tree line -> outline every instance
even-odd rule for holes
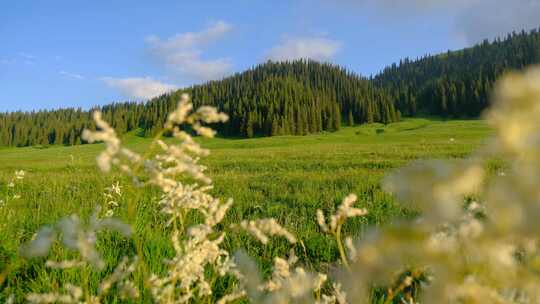
[[[145,103],[128,102],[116,103],[86,111],[79,109],[64,109],[47,111],[0,113],[0,145],[19,146],[60,144],[71,145],[84,143],[81,139],[82,130],[93,127],[91,112],[96,109],[102,110],[105,118],[121,134],[134,131],[143,136],[151,136],[161,128],[169,112],[173,110],[181,93],[190,93],[196,108],[201,105],[212,105],[229,114],[230,120],[225,124],[214,126],[223,136],[246,137],[284,135],[302,135],[324,131],[334,131],[345,125],[378,122],[386,124],[400,120],[402,116],[435,115],[446,117],[477,117],[488,106],[489,94],[494,83],[500,75],[511,69],[520,69],[528,65],[540,62],[540,33],[536,29],[529,32],[512,33],[503,39],[486,40],[470,48],[427,56],[413,60],[407,58],[386,68],[375,77],[365,78],[336,65],[306,60],[287,62],[269,62],[218,81],[213,81],[179,90],[153,99]]]
[[[283,135],[304,135],[317,132],[338,130],[342,124],[352,125],[368,122],[390,123],[400,119],[401,115],[392,102],[390,94],[385,90],[377,88],[367,79],[332,64],[301,60],[291,62],[269,62],[219,81],[213,81],[183,89],[151,100],[145,103],[130,102],[116,103],[86,111],[79,109],[66,109],[50,111],[26,112],[17,112],[0,114],[0,144],[14,146],[42,145],[55,144],[71,145],[84,143],[81,139],[82,130],[93,126],[90,113],[97,109],[103,112],[104,116],[120,134],[132,131],[144,136],[151,136],[161,129],[169,112],[173,110],[183,92],[191,95],[195,107],[202,105],[211,105],[230,115],[230,119],[227,123],[214,126],[222,135],[244,137]]]
[[[526,66],[540,62],[540,33],[537,28],[529,32],[524,31],[508,34],[505,39],[497,38],[492,41],[485,40],[473,47],[432,56],[428,56],[415,60],[404,59],[398,64],[394,64],[375,77],[374,81],[377,86],[384,88],[392,95],[392,99],[398,109],[406,116],[415,116],[419,114],[427,114],[448,117],[478,117],[484,109],[488,106],[489,96],[495,81],[504,73],[510,70],[519,70]]]

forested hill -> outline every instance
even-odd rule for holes
[[[491,42],[486,40],[473,47],[457,51],[426,57],[413,61],[406,59],[385,69],[382,73],[376,76],[374,81],[377,86],[383,87],[392,94],[392,99],[404,115],[414,116],[419,113],[437,115],[447,117],[477,117],[487,106],[491,89],[494,83],[505,71],[522,68],[533,63],[540,63],[540,33],[537,29],[530,32],[511,33],[504,39],[497,39]]]
[[[414,61],[406,59],[385,69],[382,73],[370,79],[359,76],[335,65],[306,61],[285,62],[279,63],[269,62],[221,80],[195,86],[156,98],[146,103],[116,103],[100,108],[105,118],[121,133],[137,130],[142,135],[149,136],[161,128],[166,116],[175,106],[180,94],[186,92],[192,95],[195,105],[212,105],[229,114],[231,119],[226,124],[215,126],[222,135],[245,137],[293,134],[300,135],[338,129],[341,125],[371,122],[389,123],[400,119],[401,115],[412,116],[428,114],[449,117],[477,117],[488,104],[489,94],[496,79],[509,69],[520,69],[530,64],[540,62],[540,34],[537,29],[530,32],[514,33],[491,42],[487,41],[470,48],[422,58]],[[81,143],[82,130],[92,126],[90,111],[65,109],[52,111],[0,113],[0,145],[20,146],[58,144],[72,145]]]
[[[368,79],[360,77],[337,66],[310,61],[297,61],[293,62],[277,63],[270,62],[219,81],[214,81],[162,96],[145,103],[121,103],[108,105],[101,108],[105,118],[121,133],[138,130],[144,135],[151,135],[161,128],[168,113],[173,110],[181,93],[186,92],[190,94],[196,107],[200,105],[212,105],[229,114],[230,120],[225,124],[215,126],[222,135],[244,137],[293,134],[300,135],[319,132],[324,130],[331,131],[339,129],[342,123],[351,124],[369,122],[379,122],[388,123],[400,119],[400,114],[394,107],[387,91],[376,88]],[[71,145],[81,143],[80,135],[85,128],[92,126],[89,112],[72,109],[26,113],[19,112],[0,114],[0,144],[16,146],[59,144]]]

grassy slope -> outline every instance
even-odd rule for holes
[[[434,158],[457,158],[465,156],[484,142],[491,132],[484,122],[476,120],[464,121],[438,121],[422,119],[410,119],[385,126],[376,124],[344,128],[338,132],[300,137],[291,136],[249,139],[212,139],[203,144],[212,150],[211,156],[202,162],[209,166],[209,173],[214,178],[216,195],[224,198],[233,197],[236,205],[227,217],[226,222],[236,222],[241,218],[275,217],[298,235],[305,243],[307,250],[301,249],[299,255],[304,262],[320,268],[336,258],[337,252],[333,242],[319,234],[315,221],[315,212],[318,207],[329,213],[349,192],[359,194],[360,205],[367,206],[370,212],[367,218],[353,221],[346,228],[356,234],[361,234],[368,225],[383,223],[412,213],[399,206],[391,197],[380,190],[379,183],[384,174],[415,159]],[[7,219],[0,226],[0,271],[8,262],[17,265],[4,294],[15,291],[19,294],[25,289],[45,291],[51,282],[62,280],[60,273],[46,274],[39,264],[22,262],[15,256],[20,243],[29,239],[40,226],[53,223],[63,216],[73,213],[88,215],[95,205],[103,201],[103,188],[119,178],[125,186],[129,181],[117,176],[99,174],[93,160],[103,145],[86,145],[73,147],[51,147],[47,149],[27,148],[0,149],[0,193],[4,192],[6,182],[17,168],[29,171],[26,181],[15,189],[23,198],[11,202],[0,210],[0,216]],[[159,214],[155,210],[156,193],[151,190],[126,187],[122,205],[129,200],[137,203],[139,217],[129,219],[124,208],[118,215],[135,226],[147,252],[155,257],[166,257],[169,251],[167,234],[159,224]],[[287,247],[280,239],[263,248],[244,235],[230,237],[227,241],[231,249],[242,247],[265,264],[270,263],[273,256],[285,254]],[[104,254],[108,262],[114,263],[121,255],[132,253],[133,248],[129,243],[111,235],[100,243],[107,249]],[[126,144],[136,150],[142,150],[149,140],[127,135]],[[160,271],[160,258],[147,261],[152,271]],[[21,283],[15,278],[24,276],[31,278],[30,282]],[[67,253],[57,249],[56,255],[62,257]]]

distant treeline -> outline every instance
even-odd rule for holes
[[[498,38],[491,42],[486,40],[474,47],[433,56],[429,56],[413,61],[406,59],[387,68],[374,78],[375,85],[386,89],[392,95],[392,99],[397,108],[406,116],[414,116],[421,113],[450,117],[477,117],[488,105],[489,95],[495,81],[504,73],[510,70],[521,69],[525,66],[540,62],[540,33],[536,29],[529,32],[511,33],[504,39]]]
[[[310,61],[296,61],[279,63],[270,62],[219,81],[213,81],[161,96],[145,103],[130,102],[113,104],[99,108],[104,113],[104,117],[120,134],[138,129],[142,135],[148,136],[156,133],[162,126],[169,112],[175,108],[181,94],[185,92],[191,95],[195,106],[212,105],[229,114],[230,120],[225,124],[214,126],[222,135],[245,137],[292,134],[301,135],[323,131],[334,131],[339,129],[342,123],[352,125],[357,123],[372,122],[388,123],[399,120],[401,115],[394,106],[387,91],[376,88],[368,79],[360,77],[337,66]],[[90,111],[71,109],[53,111],[0,113],[0,145],[21,146],[55,144],[73,145],[81,143],[81,134],[84,129],[92,126]]]
[[[336,131],[342,124],[350,125],[372,122],[388,123],[400,120],[402,115],[411,116],[422,114],[437,115],[447,117],[476,117],[487,107],[489,94],[495,80],[503,73],[511,69],[520,69],[530,64],[540,62],[540,34],[536,29],[530,32],[512,33],[504,39],[497,39],[491,42],[485,41],[471,48],[412,60],[406,59],[385,69],[382,73],[370,79],[361,77],[336,65],[301,60],[292,62],[269,62],[219,81],[213,81],[174,92],[143,103],[128,102],[116,103],[99,108],[107,119],[120,134],[138,129],[141,135],[150,136],[160,129],[168,113],[175,107],[180,95],[185,92],[190,94],[196,107],[200,105],[212,105],[229,114],[230,120],[226,124],[214,126],[222,135],[244,137],[295,134],[301,135],[323,131]],[[51,111],[0,113],[0,145],[20,146],[58,144],[71,145],[82,143],[80,136],[84,128],[93,127],[90,112],[77,109],[64,109]]]

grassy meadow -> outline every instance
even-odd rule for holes
[[[491,133],[491,129],[482,120],[455,120],[407,119],[390,125],[374,124],[342,128],[339,132],[302,136],[288,136],[245,139],[217,138],[203,141],[203,146],[211,150],[211,155],[202,161],[208,168],[208,175],[213,178],[215,187],[213,193],[217,198],[234,198],[234,206],[225,219],[225,224],[235,223],[242,219],[274,217],[301,240],[296,250],[301,262],[316,269],[326,269],[339,255],[333,240],[319,233],[315,215],[318,208],[330,213],[348,193],[356,193],[359,198],[359,206],[368,208],[368,217],[350,220],[345,227],[347,232],[361,238],[367,228],[414,215],[416,211],[403,208],[388,194],[382,191],[379,184],[384,175],[416,159],[444,159],[463,158],[484,143]],[[13,293],[21,300],[27,292],[45,292],[65,281],[80,281],[79,272],[45,270],[43,259],[25,260],[17,256],[19,246],[30,239],[41,226],[55,223],[63,217],[75,213],[86,219],[96,206],[104,204],[104,189],[118,180],[123,189],[116,215],[135,228],[134,238],[142,242],[144,257],[154,257],[144,261],[147,270],[158,273],[163,270],[162,260],[172,255],[168,234],[160,223],[163,219],[155,205],[159,199],[158,192],[148,188],[140,189],[131,185],[129,180],[118,173],[103,174],[96,168],[95,157],[104,147],[100,144],[69,147],[0,148],[0,199],[7,194],[10,198],[0,209],[0,273],[7,276],[0,288],[0,303]],[[233,252],[241,248],[260,263],[262,272],[269,273],[273,257],[286,254],[289,247],[283,240],[276,238],[267,246],[262,246],[246,234],[236,234],[226,239],[226,245]],[[108,231],[99,239],[98,247],[107,249],[102,253],[108,265],[116,265],[121,256],[134,254],[134,243]],[[151,140],[128,134],[123,137],[126,145],[136,151],[142,151]],[[13,188],[6,187],[16,170],[26,170],[26,177]],[[74,254],[58,247],[53,248],[52,259],[68,258]],[[90,273],[86,283],[94,289],[102,273]],[[149,302],[149,295],[143,293],[143,301]],[[136,207],[135,211],[127,209],[128,203]],[[13,194],[21,195],[16,199],[12,198]],[[228,288],[225,281],[222,288]]]

